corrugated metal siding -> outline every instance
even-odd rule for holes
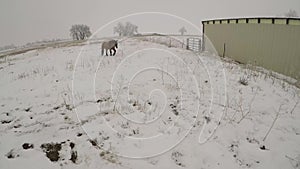
[[[272,19],[268,18],[269,19],[263,19],[265,18],[261,19],[261,23],[271,24],[272,23]]]
[[[258,19],[249,19],[249,23],[256,23],[254,24],[258,23]]]
[[[294,25],[300,25],[300,20],[291,20],[290,19],[289,24]]]
[[[246,20],[242,19],[242,24],[206,24],[204,30],[206,35],[214,45],[220,56],[223,56],[224,44],[226,48],[225,55],[243,63],[249,63],[258,65],[266,68],[292,77],[300,81],[300,26],[296,25],[300,21],[292,20],[294,25],[272,24],[272,19],[261,19],[261,24],[244,24]],[[281,23],[285,21],[277,21]],[[262,24],[267,22],[269,24]]]
[[[240,19],[239,18],[238,23],[246,23],[246,19]]]
[[[236,23],[236,20],[230,20],[230,23]]]
[[[275,22],[275,24],[286,24],[286,19],[276,19]]]

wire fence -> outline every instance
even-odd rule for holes
[[[148,41],[160,44],[165,45],[169,47],[181,48],[189,50],[200,53],[202,50],[202,39],[199,37],[176,37],[164,35],[153,35],[151,36],[144,36],[136,37],[139,39],[144,41]]]
[[[187,38],[187,45],[186,45],[188,50],[191,50],[195,52],[199,52],[199,54],[202,50],[202,43],[201,38]]]

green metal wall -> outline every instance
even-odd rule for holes
[[[272,21],[272,19],[259,19],[259,23],[254,19],[247,19],[247,24],[245,19],[238,20],[214,21],[214,25],[211,21],[203,21],[203,25],[204,33],[215,47],[219,55],[223,57],[224,49],[224,43],[225,45],[225,56],[232,58],[237,61],[244,63],[256,64],[257,65],[294,78],[300,81],[300,20],[294,20],[289,24],[283,19],[277,19]]]

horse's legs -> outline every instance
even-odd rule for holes
[[[115,54],[115,49],[113,47],[112,52],[113,50],[112,56],[116,55]]]
[[[105,49],[106,56],[108,56],[108,51],[109,50]]]
[[[114,57],[116,53],[116,49],[114,48],[113,48],[114,53],[113,54]]]
[[[112,56],[115,56],[116,52],[116,51],[115,47],[114,47],[110,49]]]

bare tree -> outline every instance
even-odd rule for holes
[[[188,31],[184,28],[186,27],[183,27],[179,29],[179,33],[180,31],[181,35],[185,35],[183,34],[186,33]]]
[[[89,27],[87,25],[79,24],[75,24],[74,26],[73,24],[70,30],[70,33],[71,37],[75,40],[82,40],[86,39],[91,36],[91,32]]]
[[[286,13],[285,12],[284,16],[289,17],[298,17],[298,15],[296,11],[291,9]]]
[[[139,28],[135,25],[129,22],[126,22],[125,27],[125,36],[132,36],[136,33],[138,33],[137,29]]]
[[[132,36],[138,33],[138,26],[135,25],[129,22],[126,22],[124,26],[124,24],[119,22],[113,29],[114,33],[116,33],[120,36]]]
[[[119,36],[121,36],[123,35],[124,25],[123,24],[119,22],[113,29],[115,35],[116,32]]]

